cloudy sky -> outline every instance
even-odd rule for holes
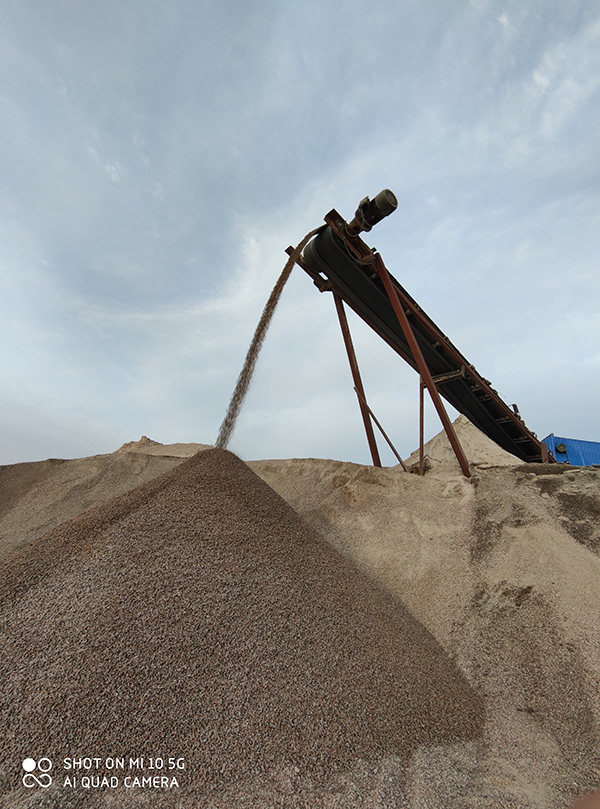
[[[591,0],[269,0],[0,0],[0,197],[1,463],[102,454],[144,434],[160,442],[214,442],[260,312],[287,258],[284,250],[318,225],[333,206],[350,219],[360,199],[389,186],[399,199],[399,209],[365,238],[381,252],[388,268],[509,404],[515,402],[532,431],[599,441],[600,357],[600,6]],[[295,267],[275,316],[230,448],[245,458],[312,456],[367,462],[369,457],[331,295],[319,293],[306,274]],[[404,456],[418,444],[418,377],[354,315],[350,322],[370,405]],[[429,407],[426,434],[438,433],[440,422]]]

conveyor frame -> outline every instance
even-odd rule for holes
[[[490,382],[483,378],[386,268],[380,255],[372,249],[357,235],[353,235],[341,215],[334,209],[325,216],[326,224],[306,246],[296,261],[310,276],[321,291],[333,291],[336,301],[342,301],[352,309],[420,375],[430,394],[464,474],[470,476],[469,466],[441,400],[440,395],[497,444],[521,460],[528,462],[545,462],[554,460],[548,453],[545,445],[526,427],[515,406],[509,407],[492,387]],[[366,430],[368,406],[357,390]]]

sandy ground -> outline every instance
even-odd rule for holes
[[[391,794],[366,790],[367,806],[405,806],[411,809],[519,807],[541,809],[567,807],[579,795],[600,785],[600,469],[523,464],[494,445],[461,417],[455,425],[473,469],[472,480],[464,480],[443,434],[426,446],[428,472],[423,479],[398,467],[381,469],[322,459],[299,459],[250,462],[249,466],[320,535],[362,572],[401,600],[411,615],[430,632],[485,702],[484,730],[474,739],[418,746]],[[0,467],[0,555],[9,560],[56,525],[174,468],[203,445],[161,446],[142,438],[109,455],[71,461],[49,461]],[[301,784],[283,796],[282,806],[317,805],[293,803],[302,792]],[[376,777],[385,780],[386,765],[384,760]]]

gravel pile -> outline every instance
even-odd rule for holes
[[[21,760],[46,755],[59,764],[66,756],[183,757],[186,763],[178,790],[147,790],[134,805],[203,806],[242,805],[257,784],[270,784],[280,806],[301,806],[290,792],[286,773],[311,784],[311,806],[333,806],[331,784],[353,768],[367,774],[384,759],[406,762],[416,745],[476,738],[482,727],[482,703],[436,641],[393,596],[381,590],[313,532],[284,501],[233,454],[217,449],[201,452],[171,472],[58,528],[7,560],[0,569],[0,655],[3,679],[0,708],[3,743],[0,752],[0,807],[130,805],[132,791],[63,789],[27,790],[21,785]]]

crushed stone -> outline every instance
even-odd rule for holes
[[[58,761],[72,755],[184,757],[188,765],[177,797],[203,806],[240,805],[254,794],[255,804],[296,806],[299,790],[313,806],[334,806],[333,797],[346,794],[346,806],[360,805],[367,795],[385,794],[384,775],[400,783],[414,748],[475,739],[483,732],[483,701],[431,634],[392,595],[368,578],[309,528],[289,505],[232,453],[214,449],[199,453],[166,474],[64,524],[4,561],[0,569],[0,656],[3,672],[0,712],[3,738],[0,760],[2,808],[38,806],[18,783],[20,762],[35,749]],[[72,791],[67,804],[64,791],[53,793],[61,806],[125,805],[132,797],[116,790]],[[174,805],[174,798],[153,794],[151,806]]]

